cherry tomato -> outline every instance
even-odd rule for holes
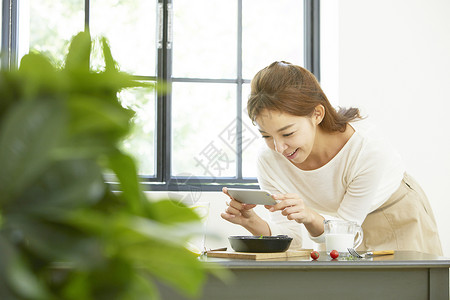
[[[339,252],[336,250],[332,250],[330,253],[331,258],[335,259],[339,257]]]
[[[315,251],[312,251],[310,254],[310,255],[313,260],[317,260],[319,257],[319,252]]]

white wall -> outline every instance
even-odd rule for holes
[[[408,172],[420,182],[429,198],[436,217],[445,256],[450,257],[450,193],[447,189],[450,185],[450,123],[448,117],[450,106],[450,0],[339,0],[339,58],[338,67],[339,105],[344,106],[357,106],[376,123],[404,157]]]
[[[450,193],[447,189],[450,185],[450,122],[445,121],[450,108],[450,0],[324,0],[324,5],[327,9],[327,14],[337,14],[330,19],[332,24],[327,30],[328,34],[339,35],[323,45],[323,54],[328,56],[323,62],[324,71],[328,65],[330,72],[322,74],[327,83],[324,88],[332,102],[344,106],[359,106],[365,115],[375,122],[404,157],[408,172],[418,180],[428,195],[437,220],[445,256],[450,257]],[[211,231],[219,235],[219,239],[207,239],[207,248],[228,246],[227,235],[249,234],[244,229],[220,219],[220,214],[225,208],[226,196],[221,193],[203,192],[200,200],[212,202],[208,226]],[[150,197],[164,197],[168,193],[151,193]],[[306,240],[305,247],[316,247],[312,242]]]

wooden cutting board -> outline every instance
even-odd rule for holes
[[[222,251],[208,251],[207,254],[208,257],[225,258],[245,259],[254,260],[258,260],[278,258],[285,258],[294,257],[309,256],[311,251],[314,249],[302,249],[300,250],[288,250],[284,252],[259,253],[249,252]]]

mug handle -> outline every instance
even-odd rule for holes
[[[363,237],[363,231],[361,226],[357,225],[358,227],[357,232],[355,236],[356,237],[356,241],[354,243],[354,249],[355,249],[362,243]]]

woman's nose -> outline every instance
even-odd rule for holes
[[[276,151],[282,154],[283,154],[284,151],[287,147],[287,145],[281,141],[276,141],[274,138],[274,146]]]

